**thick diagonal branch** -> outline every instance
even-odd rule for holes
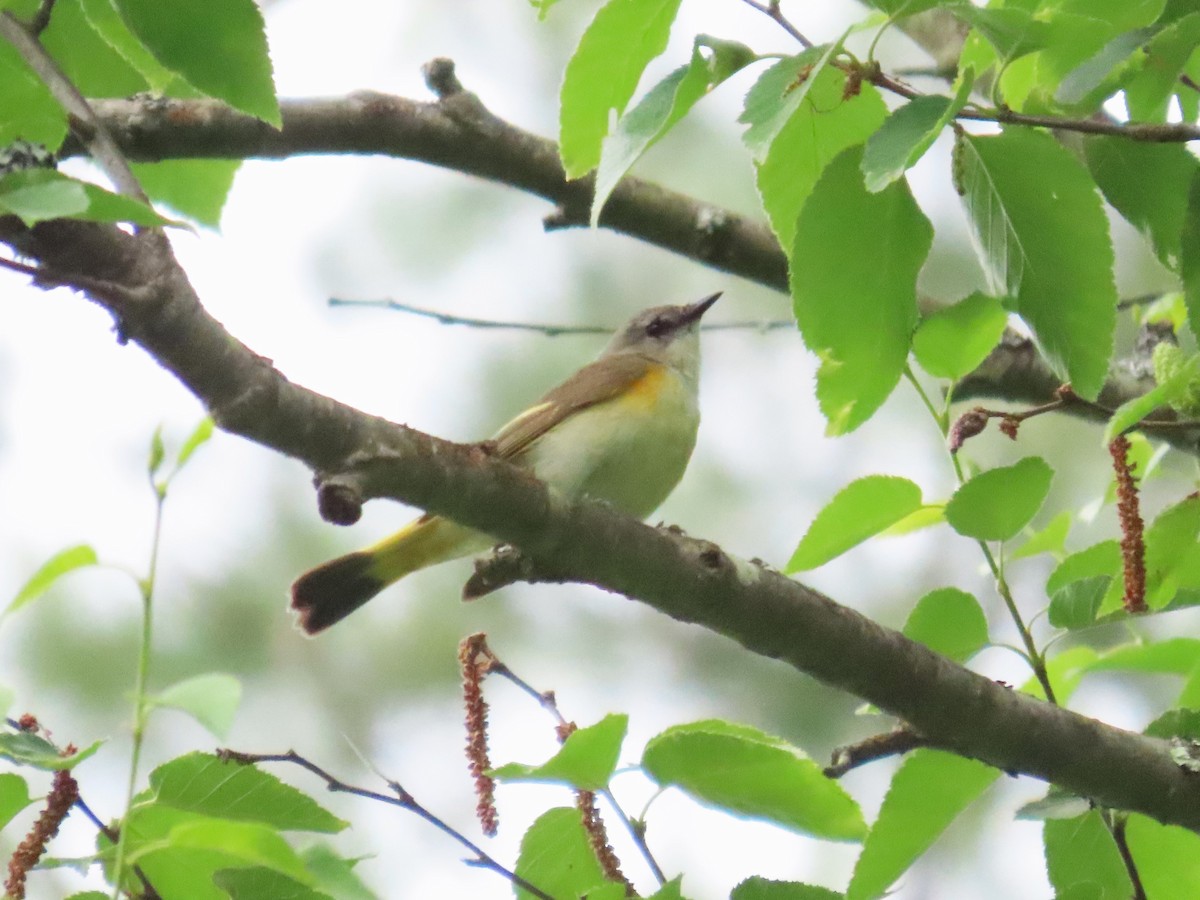
[[[0,220],[0,238],[46,268],[48,282],[71,283],[78,274],[106,287],[88,293],[117,320],[119,333],[142,347],[202,401],[222,428],[297,459],[326,475],[350,473],[365,497],[390,497],[435,511],[521,547],[541,569],[638,599],[680,621],[696,623],[871,702],[902,719],[929,742],[1001,768],[1049,780],[1107,806],[1141,811],[1159,820],[1200,830],[1200,781],[1173,763],[1165,742],[1118,729],[1015,692],[971,672],[810,589],[762,567],[731,558],[711,544],[642,524],[593,501],[566,501],[522,471],[475,449],[452,444],[362,413],[293,384],[265,360],[234,339],[203,307],[158,234],[129,235],[113,227],[75,222],[48,222],[28,231],[10,217]]]

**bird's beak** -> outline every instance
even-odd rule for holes
[[[698,321],[717,300],[721,297],[723,292],[717,292],[689,306],[682,322],[686,324]]]

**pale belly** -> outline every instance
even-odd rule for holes
[[[616,400],[591,407],[564,421],[537,440],[524,457],[538,477],[571,496],[586,495],[601,499],[641,519],[651,514],[669,495],[683,475],[695,444],[700,415],[696,399],[677,374],[669,370],[655,402]]]

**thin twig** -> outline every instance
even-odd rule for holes
[[[781,12],[779,0],[771,0],[767,3],[759,3],[754,0],[742,0],[745,4],[759,11],[776,21],[781,27],[799,43],[807,49],[813,47],[813,43],[790,22]]]
[[[1111,813],[1104,816],[1105,821],[1113,838],[1133,888],[1132,900],[1147,900],[1147,895],[1143,886],[1137,866],[1128,843],[1126,833],[1127,817],[1123,814]]]
[[[855,768],[877,760],[892,756],[899,756],[918,748],[928,746],[929,741],[902,722],[889,732],[872,736],[854,744],[838,747],[832,752],[830,765],[823,770],[826,777],[836,779]]]
[[[536,333],[551,337],[567,335],[601,335],[612,334],[616,329],[610,326],[590,325],[563,325],[519,322],[462,316],[428,309],[388,299],[374,300],[361,300],[330,298],[328,302],[330,306],[343,306],[385,309],[425,317],[446,325],[456,325],[482,329],[515,330]],[[700,329],[708,331],[745,330],[769,331],[797,327],[794,319],[773,319],[769,320],[742,320],[722,323],[702,324]]]
[[[42,0],[34,17],[30,22],[28,26],[31,33],[36,36],[40,36],[49,24],[51,16],[56,0]]]
[[[414,813],[454,840],[476,856],[471,864],[496,872],[506,878],[515,885],[543,900],[554,900],[553,896],[543,891],[501,864],[468,838],[418,803],[413,796],[396,781],[388,780],[387,787],[394,792],[394,796],[351,785],[342,781],[313,762],[291,750],[280,754],[266,754],[246,753],[229,749],[219,749],[216,754],[223,759],[243,764],[256,764],[264,762],[284,762],[296,765],[323,779],[330,791],[346,793],[398,807]]]
[[[660,885],[666,882],[665,874],[655,858],[645,839],[644,829],[625,812],[609,788],[606,787],[597,792],[605,798],[631,836],[643,857]],[[540,691],[517,675],[503,662],[496,657],[489,668],[489,673],[504,677],[538,702],[556,721],[561,728],[570,725],[558,707],[554,691]]]

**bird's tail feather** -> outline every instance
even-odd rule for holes
[[[377,544],[332,560],[301,575],[292,586],[291,606],[298,614],[298,624],[308,634],[315,634],[334,624],[363,605],[386,587],[413,572],[433,564],[475,552],[488,542],[473,532],[448,520],[426,515],[415,520],[404,528]]]

